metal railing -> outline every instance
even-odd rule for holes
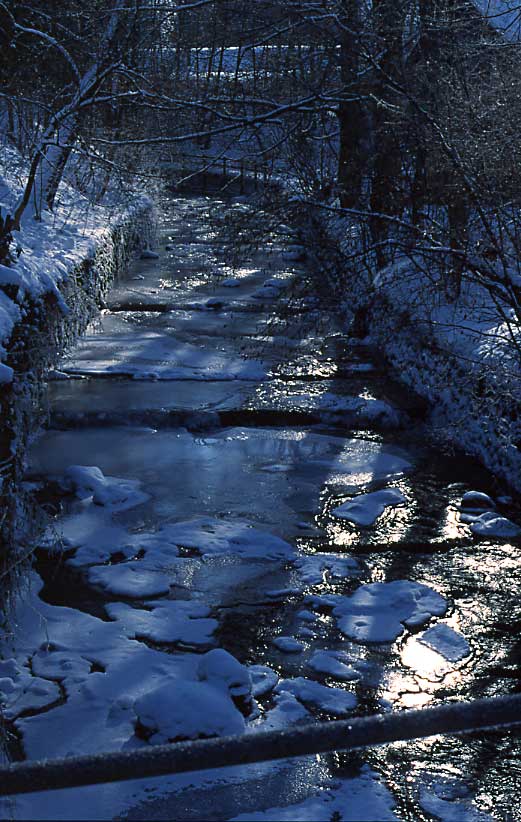
[[[307,724],[290,730],[255,732],[239,736],[183,742],[137,750],[16,763],[0,768],[0,795],[11,795],[152,777],[290,758],[321,753],[350,750],[443,734],[457,734],[494,729],[507,729],[521,724],[521,694],[480,700],[469,703],[456,702],[436,707],[345,720]]]

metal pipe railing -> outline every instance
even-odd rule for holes
[[[129,751],[22,762],[0,768],[0,795],[10,795],[167,775],[344,750],[358,749],[376,745],[443,734],[455,734],[495,728],[507,728],[521,723],[521,694],[466,703],[456,702],[436,707],[337,721],[308,724],[290,730],[258,732],[237,736],[184,742]]]

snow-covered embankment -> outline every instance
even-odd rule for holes
[[[428,421],[438,440],[443,440],[478,458],[494,473],[516,490],[521,490],[521,405],[519,355],[521,336],[516,331],[507,306],[502,306],[477,282],[463,281],[461,297],[453,304],[440,297],[440,285],[430,271],[423,275],[406,259],[393,263],[373,280],[361,264],[357,271],[347,271],[344,260],[352,256],[353,241],[344,220],[318,214],[311,224],[313,254],[349,325],[355,319],[362,336],[367,333],[369,342],[392,366],[398,379],[428,401],[430,408]]]
[[[3,560],[9,568],[16,556],[17,546],[27,534],[27,527],[32,519],[32,512],[27,515],[23,494],[19,493],[27,441],[41,423],[45,412],[43,388],[48,371],[53,368],[64,349],[71,345],[96,313],[113,281],[124,271],[136,250],[151,243],[155,232],[155,207],[149,198],[139,197],[129,206],[115,213],[107,208],[94,207],[89,214],[83,206],[79,217],[77,201],[81,199],[68,189],[66,200],[54,214],[44,214],[42,222],[28,221],[14,239],[19,244],[17,257],[10,266],[0,265],[0,411],[1,415],[0,456],[2,511],[0,536],[8,548]],[[0,187],[4,208],[10,204],[6,185]]]

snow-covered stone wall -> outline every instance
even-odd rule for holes
[[[521,373],[505,342],[493,352],[486,341],[494,337],[497,328],[490,326],[483,330],[472,313],[480,310],[479,303],[466,314],[473,320],[462,321],[463,312],[453,316],[430,304],[425,294],[421,309],[413,295],[420,290],[397,285],[397,276],[383,278],[375,285],[362,269],[358,272],[347,272],[343,262],[342,247],[346,242],[346,227],[342,230],[337,221],[321,217],[312,221],[313,241],[310,245],[316,260],[345,317],[346,325],[363,326],[375,347],[392,367],[396,378],[429,402],[430,411],[428,422],[437,440],[453,445],[478,458],[493,472],[517,491],[521,489]]]
[[[130,208],[115,218],[111,225],[97,232],[94,240],[88,243],[83,258],[73,260],[65,273],[60,275],[49,289],[27,291],[22,302],[17,305],[18,314],[8,336],[2,339],[3,358],[0,391],[0,411],[2,422],[0,429],[0,539],[5,548],[0,557],[0,570],[16,565],[18,547],[27,541],[26,524],[34,519],[34,512],[27,513],[25,497],[20,489],[27,443],[42,422],[45,413],[44,390],[46,372],[53,367],[64,350],[73,343],[99,309],[112,282],[124,272],[136,250],[153,242],[156,224],[154,206],[150,199],[142,197]],[[7,300],[15,296],[11,285],[0,285],[0,291]],[[46,256],[45,267],[52,271],[53,263],[52,254]],[[57,249],[56,262],[59,268],[60,256]]]

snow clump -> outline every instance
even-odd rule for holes
[[[403,633],[406,627],[417,627],[428,622],[431,616],[444,616],[448,605],[443,597],[427,586],[408,580],[396,580],[389,582],[378,582],[362,585],[350,596],[337,598],[338,602],[333,609],[340,631],[349,638],[362,643],[376,643],[393,642]]]
[[[359,526],[366,527],[374,524],[377,518],[384,512],[387,507],[393,507],[405,503],[406,499],[398,488],[389,488],[374,492],[360,495],[336,508],[332,510],[333,515],[339,518],[345,519]]]
[[[67,469],[63,482],[65,488],[74,492],[80,500],[91,498],[93,503],[100,506],[117,506],[120,511],[135,506],[149,499],[149,495],[139,491],[140,481],[110,477],[106,477],[98,466],[85,466],[73,465]]]

